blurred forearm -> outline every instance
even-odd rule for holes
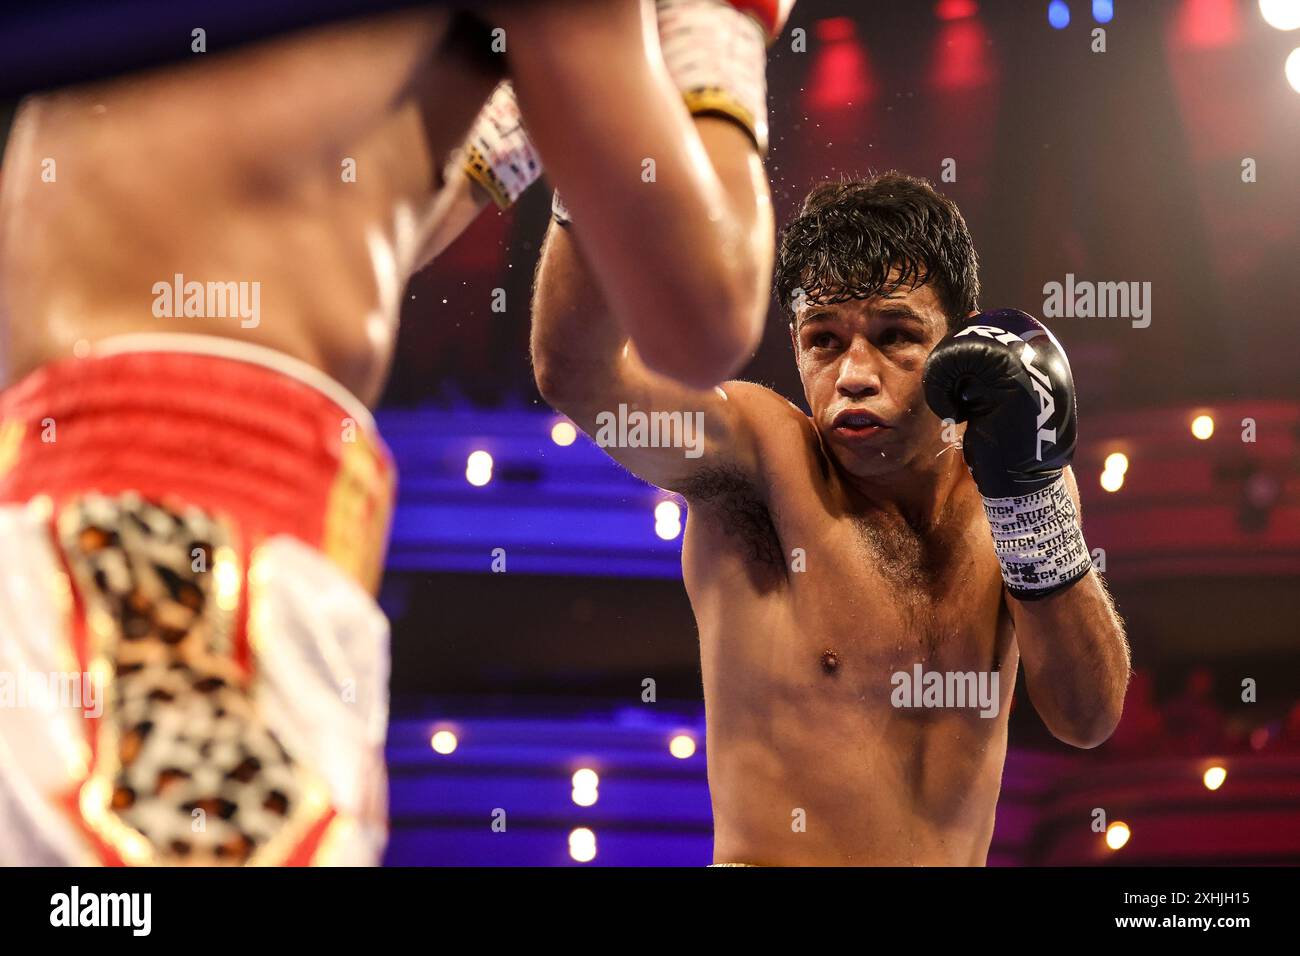
[[[545,395],[576,387],[579,379],[597,376],[621,360],[629,337],[626,328],[610,308],[571,228],[552,226],[539,261],[533,304],[532,354],[539,385]],[[744,225],[750,237],[737,269],[750,287],[750,294],[766,303],[773,252],[773,222],[770,197],[762,165],[746,133],[728,120],[704,117],[695,121],[710,160],[723,184],[731,214]],[[702,332],[694,332],[675,343],[679,350],[692,350]],[[641,347],[636,353],[652,368]],[[631,226],[629,240],[637,238]]]
[[[622,357],[628,338],[623,326],[610,310],[569,229],[552,223],[543,246],[538,265],[532,304],[531,350],[535,376],[540,393],[554,405],[578,389],[595,387],[592,380],[606,378]]]
[[[688,384],[707,388],[742,366],[759,342],[767,305],[766,282],[751,281],[752,225],[737,215],[659,55],[654,7],[624,2],[522,5],[499,10],[502,17],[510,10],[511,69],[523,117],[551,178],[573,213],[574,225],[610,307],[620,316],[648,366]]]

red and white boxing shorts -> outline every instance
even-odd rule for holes
[[[49,364],[0,394],[0,865],[106,864],[377,864],[386,839],[386,781],[383,760],[388,704],[388,625],[372,596],[382,564],[393,493],[394,469],[365,408],[319,370],[267,349],[209,337],[144,335],[105,340],[91,357]]]

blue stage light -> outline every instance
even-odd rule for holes
[[[1052,0],[1048,7],[1048,19],[1051,26],[1056,29],[1064,29],[1069,25],[1070,19],[1070,11],[1067,3],[1062,0]]]

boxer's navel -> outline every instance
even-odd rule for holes
[[[833,650],[825,650],[820,657],[820,664],[824,673],[834,675],[840,667],[840,659],[837,653]]]

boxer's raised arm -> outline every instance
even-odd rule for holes
[[[659,54],[654,5],[633,0],[575,0],[571,2],[506,5],[492,11],[493,21],[505,27],[510,68],[524,120],[552,181],[563,195],[603,296],[634,342],[645,365],[691,386],[708,388],[738,369],[758,345],[767,308],[772,250],[770,209],[737,209],[724,187]],[[750,196],[753,204],[768,203],[765,182],[760,194]],[[751,149],[748,157],[761,177],[758,155]]]
[[[967,423],[961,448],[984,503],[1021,654],[1029,696],[1048,729],[1061,741],[1082,748],[1096,747],[1110,736],[1120,719],[1131,664],[1123,627],[1090,556],[1082,532],[1077,486],[1068,468],[1077,440],[1077,407],[1072,374],[1063,347],[1039,321],[1021,311],[1005,309],[979,313],[933,348],[925,366],[924,384],[927,401],[938,418]]]
[[[541,253],[534,292],[531,352],[537,384],[545,400],[571,418],[611,456],[639,477],[663,489],[682,491],[702,468],[725,465],[748,475],[757,475],[758,463],[745,406],[759,386],[734,381],[704,390],[690,388],[647,368],[616,318],[611,314],[569,230],[552,224]],[[681,426],[682,442],[651,448],[624,429],[620,434],[619,421],[635,423],[639,414],[667,413],[657,421]],[[683,345],[690,349],[695,336],[689,336]]]

